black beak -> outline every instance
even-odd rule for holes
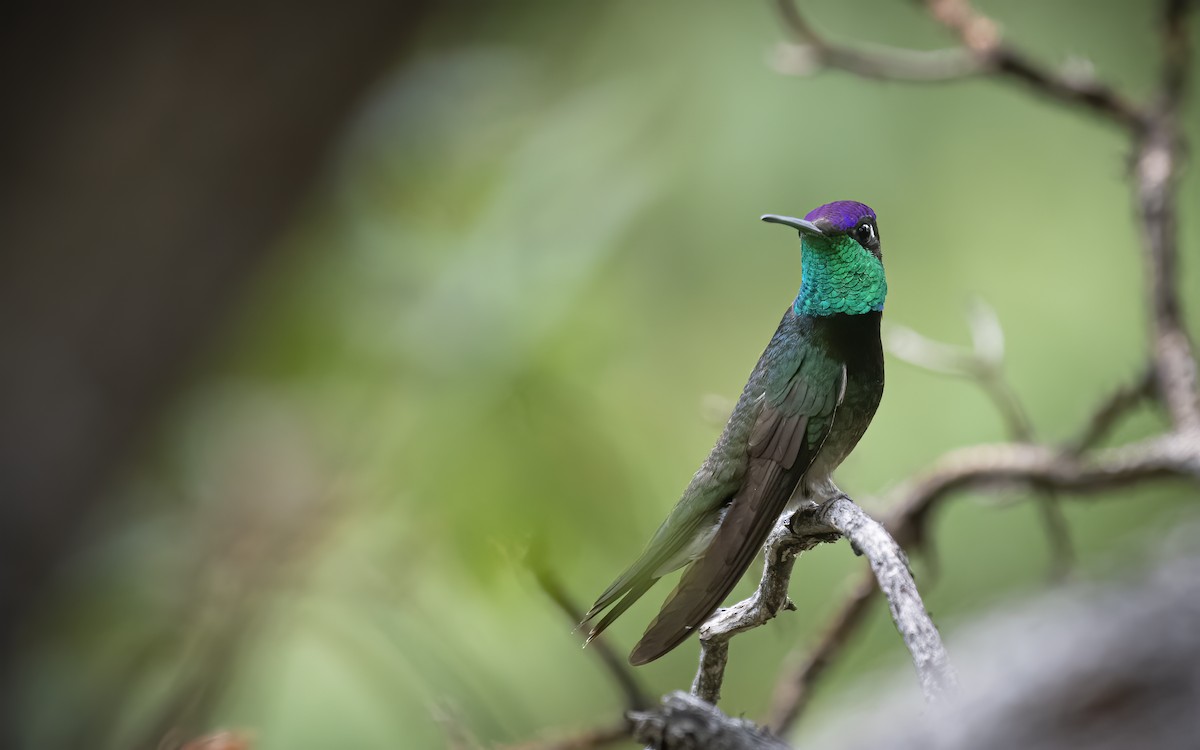
[[[813,223],[809,221],[797,218],[785,216],[769,214],[765,214],[760,219],[765,222],[781,224],[796,229],[802,234],[806,234],[819,236],[823,235],[822,230]]]

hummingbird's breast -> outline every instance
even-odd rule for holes
[[[814,330],[833,358],[843,363],[846,374],[845,394],[836,409],[829,433],[806,473],[804,482],[806,495],[821,494],[820,487],[827,484],[832,473],[856,446],[868,427],[880,403],[884,386],[884,364],[880,333],[881,312],[872,312],[864,314],[831,316],[819,319]]]

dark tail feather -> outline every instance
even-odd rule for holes
[[[714,611],[736,583],[736,579],[725,591],[698,590],[694,580],[688,580],[685,572],[685,577],[667,599],[661,611],[649,625],[629,656],[630,665],[638,666],[654,661],[669,652],[689,637]],[[718,600],[716,605],[707,604],[714,599]]]
[[[799,464],[786,473],[774,460],[752,459],[744,490],[736,496],[715,537],[704,554],[689,567],[629,657],[631,665],[638,666],[657,659],[681,643],[712,615],[735,586],[762,546],[805,467]]]
[[[589,632],[585,645],[603,632],[653,585],[658,580],[648,576],[632,583],[624,595]],[[585,623],[600,612],[594,606],[585,619]]]

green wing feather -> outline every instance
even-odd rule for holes
[[[683,641],[719,607],[755,557],[829,432],[845,386],[846,371],[842,365],[826,357],[808,353],[793,376],[780,388],[764,393],[764,403],[752,431],[749,443],[749,469],[709,547],[687,570],[631,654],[630,662],[636,666],[657,659]]]

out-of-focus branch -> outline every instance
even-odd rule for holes
[[[1053,71],[1039,65],[1021,51],[1005,43],[995,22],[974,10],[966,0],[922,0],[933,17],[956,33],[961,42],[961,47],[932,51],[923,51],[876,46],[852,47],[835,43],[825,38],[806,18],[793,0],[778,0],[777,4],[784,23],[798,42],[783,48],[775,61],[775,69],[787,74],[807,76],[826,68],[838,69],[869,79],[917,82],[942,82],[982,75],[1005,77],[1025,84],[1038,93],[1069,105],[1083,107],[1134,132],[1142,131],[1148,117],[1144,111],[1110,86],[1076,69]]]
[[[616,653],[605,638],[597,637],[591,641],[589,650],[597,656],[625,698],[627,710],[637,710],[647,708],[653,705],[639,681],[629,668],[627,661]],[[538,564],[533,566],[534,575],[540,587],[565,615],[570,624],[575,628],[583,619],[585,611],[571,599],[562,584],[546,565]]]
[[[1080,494],[1116,489],[1145,480],[1175,477],[1200,482],[1200,444],[1190,436],[1169,434],[1082,457],[1048,446],[1015,443],[973,446],[948,452],[928,470],[899,486],[888,495],[887,506],[894,509],[887,523],[889,530],[905,545],[914,538],[928,511],[951,492],[975,489],[1033,485],[1051,487],[1065,493]]]
[[[1020,399],[1004,373],[1005,342],[1003,329],[994,310],[980,299],[969,306],[967,318],[972,338],[972,348],[955,346],[932,340],[913,330],[900,326],[891,326],[885,340],[889,350],[893,355],[924,369],[961,378],[976,384],[993,403],[1004,422],[1009,439],[1018,442],[1033,443],[1035,438],[1033,423]],[[1069,530],[1054,490],[1036,487],[1035,501],[1048,539],[1051,552],[1051,577],[1056,580],[1064,577],[1074,563],[1074,552]]]
[[[1147,117],[1143,109],[1110,86],[1096,79],[1089,73],[1085,75],[1078,72],[1052,71],[1040,65],[1022,51],[1005,42],[998,23],[974,9],[969,0],[921,0],[934,19],[955,33],[974,59],[983,73],[1006,78],[1023,83],[1039,94],[1069,105],[1085,108],[1134,132],[1142,130],[1146,124]]]
[[[651,711],[631,713],[632,733],[636,741],[657,750],[694,750],[701,748],[708,750],[789,750],[790,746],[775,736],[745,720],[730,718],[714,706],[694,696],[681,692],[674,692],[664,697],[660,708]]]
[[[1106,398],[1093,412],[1087,423],[1076,439],[1069,444],[1069,450],[1076,455],[1080,454],[1096,446],[1108,436],[1120,420],[1127,415],[1139,404],[1155,396],[1157,379],[1153,366],[1148,366],[1135,382],[1123,385],[1112,391]]]
[[[728,641],[733,635],[763,624],[787,606],[787,585],[796,555],[800,552],[841,536],[846,537],[856,552],[867,557],[877,580],[888,601],[894,622],[912,656],[922,688],[930,699],[935,699],[955,681],[939,634],[926,612],[902,551],[883,526],[872,519],[847,497],[842,495],[826,503],[802,508],[781,521],[773,531],[765,550],[764,572],[760,586],[751,597],[715,614],[700,629],[701,653],[700,665],[692,690],[693,694],[709,703],[718,701],[728,655]]]
[[[782,47],[774,60],[774,67],[781,72],[793,75],[809,75],[825,68],[842,70],[865,78],[919,82],[940,82],[966,77],[980,72],[979,62],[964,49],[925,51],[901,49],[880,46],[852,47],[829,41],[810,24],[792,0],[778,0],[777,5],[786,26],[797,42]]]
[[[505,746],[504,750],[587,750],[609,746],[629,737],[630,725],[625,719],[609,724],[595,727],[552,739]],[[637,711],[649,708],[653,705],[640,682],[630,669],[625,659],[618,655],[602,635],[591,641],[589,650],[598,658],[624,697],[627,711]],[[583,610],[570,596],[561,582],[551,571],[548,565],[536,561],[530,565],[539,586],[561,611],[573,628],[583,619]]]
[[[612,745],[627,739],[630,735],[631,726],[628,721],[622,720],[612,724],[588,729],[551,740],[524,742],[519,744],[503,746],[500,750],[591,750]]]
[[[1161,397],[1176,430],[1200,434],[1200,403],[1197,398],[1197,377],[1195,355],[1184,323],[1177,285],[1178,272],[1177,181],[1180,158],[1186,147],[1177,122],[1192,56],[1186,24],[1192,3],[1187,0],[1166,0],[1162,39],[1164,52],[1159,100],[1144,131],[1136,142],[1133,160],[1133,179],[1146,268],[1152,350]]]

